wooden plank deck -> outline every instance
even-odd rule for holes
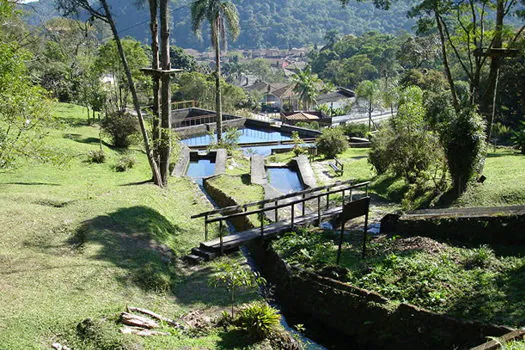
[[[225,236],[223,236],[223,250],[229,250],[238,247],[254,239],[261,237],[261,231],[260,227],[259,227]],[[269,238],[290,230],[291,226],[291,219],[286,219],[264,226],[263,235],[264,238]],[[294,227],[304,226],[309,224],[316,223],[318,219],[317,213],[309,213],[304,216],[299,216],[294,219]],[[340,215],[342,211],[342,207],[335,207],[321,212],[321,221]],[[216,239],[201,243],[201,247],[211,250],[220,250],[220,238],[214,238]]]

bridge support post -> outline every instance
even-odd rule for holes
[[[318,217],[317,224],[319,227],[321,224],[321,198],[319,195],[317,198],[317,213]]]
[[[208,216],[206,213],[205,218],[205,241],[208,241]]]
[[[302,216],[305,216],[305,198],[306,196],[304,192],[302,195],[303,202],[302,200],[301,206],[302,204]]]
[[[341,226],[339,242],[337,255],[336,264],[339,265],[340,261],[341,252],[342,248],[343,238],[345,225],[344,221]]]
[[[264,237],[264,212],[261,212],[260,219],[260,229],[261,237]]]
[[[363,237],[362,254],[362,258],[365,258],[366,252],[366,241],[367,237],[368,219],[368,210],[365,215],[365,220],[363,233]]]
[[[220,246],[220,255],[222,256],[224,252],[223,241],[223,225],[222,221],[223,220],[219,221],[219,228]]]
[[[295,206],[293,203],[291,206],[291,229],[295,228],[294,227],[294,219],[295,209],[294,211]]]

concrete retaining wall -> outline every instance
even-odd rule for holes
[[[347,335],[350,341],[360,348],[375,349],[465,349],[483,342],[486,336],[500,336],[510,331],[510,328],[456,319],[428,311],[409,304],[402,303],[397,305],[377,293],[368,291],[296,268],[289,267],[273,249],[270,244],[254,241],[248,245],[249,250],[265,278],[275,286],[278,299],[285,312],[298,315],[298,318],[310,318]]]
[[[298,173],[302,181],[306,188],[313,188],[317,185],[315,176],[312,168],[308,158],[306,155],[301,155],[293,159],[296,165]]]
[[[395,304],[379,294],[356,287],[297,268],[290,267],[273,249],[270,242],[257,239],[246,245],[254,261],[264,277],[275,286],[277,299],[286,314],[291,314],[303,319],[312,319],[316,322],[347,335],[348,348],[357,347],[365,349],[466,349],[481,343],[489,336],[500,336],[511,331],[511,328],[470,321],[460,320],[428,311],[409,304]],[[204,185],[211,197],[221,206],[237,205],[235,200],[210,184],[205,179]],[[233,222],[237,230],[245,230],[254,227],[249,221],[245,219]]]
[[[420,235],[437,239],[454,240],[467,243],[486,244],[525,244],[525,206],[512,206],[510,207],[476,208],[459,208],[439,210],[423,210],[410,213],[400,216],[391,229],[402,235]]]
[[[180,152],[178,161],[177,162],[171,174],[173,176],[180,177],[185,175],[187,170],[190,159],[190,150],[187,146],[183,145]]]

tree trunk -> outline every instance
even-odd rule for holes
[[[221,73],[220,50],[220,17],[217,17],[214,24],[216,26],[215,35],[216,35],[215,42],[216,73],[216,117],[217,139],[218,144],[222,139],[222,105],[221,88],[220,79]]]
[[[371,96],[369,100],[368,113],[369,119],[369,123],[368,127],[369,131],[371,131],[372,115],[372,98]]]
[[[436,22],[438,28],[441,44],[442,54],[443,58],[443,62],[447,78],[451,92],[452,102],[456,113],[459,113],[460,107],[457,97],[455,86],[449,64],[448,60],[448,56],[446,48],[446,43],[440,16],[437,8],[435,8],[434,11]]]
[[[161,76],[161,127],[159,151],[160,161],[160,170],[163,186],[168,186],[169,168],[169,163],[171,148],[171,139],[170,135],[171,127],[171,94],[170,77],[169,73],[164,72]],[[160,58],[162,71],[171,70],[169,35],[170,37],[169,24],[169,15],[168,8],[169,0],[160,0],[160,14],[161,36],[161,41]]]
[[[502,58],[498,56],[494,56],[491,58],[490,71],[488,81],[486,85],[486,89],[480,102],[480,112],[487,117],[487,141],[489,141],[490,133],[495,113],[495,105],[494,107],[497,84],[498,74]],[[496,26],[492,48],[501,49],[503,46],[502,33],[505,8],[504,5],[504,0],[497,0]]]
[[[150,145],[149,139],[142,115],[138,98],[133,79],[131,73],[120,39],[108,5],[106,0],[100,0],[101,3],[104,9],[108,24],[109,24],[114,37],[123,67],[126,75],[129,88],[131,92],[141,131],[143,137],[146,154],[153,173],[153,180],[158,186],[162,187],[162,183],[160,173],[156,163],[154,160],[152,151]]]
[[[160,120],[159,116],[160,106],[160,80],[158,75],[152,74],[152,79],[153,87],[152,85],[153,99],[152,111],[153,117],[153,124],[152,137],[154,158],[158,166],[160,166],[158,147],[160,136]],[[151,43],[152,59],[152,69],[159,69],[159,54],[158,31],[158,23],[157,19],[158,9],[158,0],[149,0],[150,18]]]

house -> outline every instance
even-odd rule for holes
[[[316,105],[320,106],[324,105],[332,109],[336,109],[343,108],[355,102],[355,92],[351,90],[344,88],[339,87],[334,91],[317,96],[316,101]]]
[[[280,112],[283,107],[286,103],[291,104],[296,104],[297,98],[293,90],[293,84],[283,83],[268,83],[260,80],[245,89],[249,92],[257,91],[263,95],[261,102],[263,106],[262,111],[265,112]]]

